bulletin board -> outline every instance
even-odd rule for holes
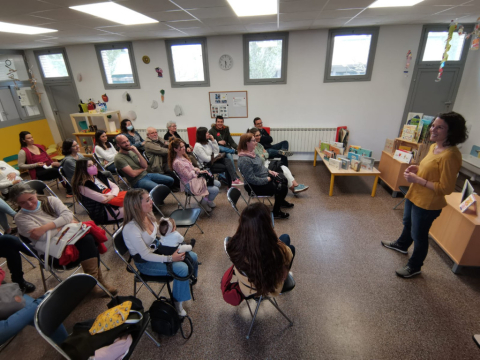
[[[219,91],[217,92],[209,92],[210,110],[211,118],[215,119],[217,115],[221,115],[225,118],[248,118],[248,95],[247,91]]]

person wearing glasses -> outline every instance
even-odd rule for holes
[[[252,133],[246,133],[241,136],[238,147],[239,158],[238,161],[238,166],[244,178],[256,195],[260,195],[275,196],[275,200],[273,210],[274,217],[278,219],[287,219],[290,214],[279,210],[282,208],[293,208],[295,204],[288,203],[285,199],[288,192],[287,181],[279,181],[279,173],[265,168],[262,159],[255,154],[255,148],[257,143]]]
[[[263,122],[260,117],[256,117],[253,121],[256,128],[260,131],[261,135],[260,142],[269,154],[270,159],[276,158],[280,158],[283,165],[288,167],[288,161],[287,157],[292,156],[293,152],[289,151],[289,143],[285,140],[278,143],[272,145],[273,139],[263,127]]]

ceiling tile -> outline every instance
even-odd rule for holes
[[[1,1],[1,16],[15,16],[24,15],[38,11],[48,10],[60,8],[61,6],[53,4],[41,2],[33,0],[17,0],[13,1]]]
[[[313,23],[313,19],[311,20],[296,21],[288,22],[280,22],[280,30],[285,30],[304,29],[309,28]]]
[[[147,13],[154,12],[159,12],[173,10],[178,10],[177,6],[170,2],[165,0],[161,1],[155,0],[127,0],[121,3],[122,5],[136,11],[145,14],[143,15],[151,16]]]
[[[238,17],[234,16],[236,17],[224,17],[212,19],[201,19],[202,23],[203,23],[208,26],[219,26],[234,25],[238,25],[242,24]]]
[[[201,8],[200,8],[189,10],[189,12],[198,18],[202,20],[204,19],[219,18],[228,17],[228,18],[232,17],[236,17],[236,13],[232,10],[230,6],[223,6],[223,7]]]
[[[196,20],[192,21],[188,21],[174,22],[170,22],[164,24],[178,29],[199,28],[204,28],[208,27],[204,24]]]
[[[96,28],[98,30],[102,30],[112,32],[130,33],[134,32],[147,31],[158,31],[167,30],[170,28],[164,23],[156,23],[154,24],[129,25],[120,25],[104,26]]]
[[[170,21],[187,20],[191,20],[194,18],[186,12],[181,10],[176,10],[174,11],[166,11],[162,12],[148,13],[148,16],[157,20],[162,21]]]
[[[347,20],[343,19],[320,19],[313,21],[311,28],[334,28],[343,26]]]
[[[361,10],[356,9],[353,9],[349,10],[325,10],[319,13],[319,14],[316,19],[328,19],[345,18],[349,19],[353,17],[358,14]]]
[[[62,9],[57,9],[33,12],[28,15],[34,17],[51,19],[57,21],[82,20],[83,19],[91,19],[93,15],[91,15],[78,11],[67,8],[60,8]]]
[[[227,25],[225,26],[216,26],[212,27],[216,32],[220,34],[225,33],[242,33],[247,31],[244,25]]]
[[[226,0],[173,0],[174,2],[180,6],[185,9],[190,8],[199,8],[212,7],[229,6]]]
[[[283,3],[280,3],[280,13],[293,13],[300,12],[317,11],[321,11],[324,7],[328,0],[314,1],[307,1],[303,0],[301,1],[295,1]]]
[[[325,7],[324,10],[349,9],[350,8],[363,8],[367,7],[375,1],[373,0],[335,0],[333,1],[329,1]],[[454,1],[456,0],[451,0]]]
[[[290,22],[294,21],[309,20],[314,20],[321,13],[318,11],[313,11],[311,12],[306,12],[286,13],[281,13],[280,16],[280,22],[290,21]]]
[[[277,15],[266,15],[264,16],[259,16],[241,17],[239,18],[241,23],[246,25],[247,24],[257,24],[273,22],[277,23]]]
[[[251,24],[246,24],[245,27],[249,32],[262,32],[273,31],[277,31],[277,23],[275,22],[271,23]]]

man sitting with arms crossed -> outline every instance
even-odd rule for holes
[[[148,173],[153,173],[164,174],[173,178],[174,180],[173,191],[180,189],[180,184],[179,180],[168,166],[168,142],[166,143],[163,139],[159,138],[157,130],[153,127],[149,127],[146,129],[147,133],[147,137],[144,146],[146,155],[149,160],[149,164],[147,170]]]
[[[216,122],[209,131],[209,132],[214,138],[217,142],[219,146],[220,153],[226,153],[226,156],[232,163],[235,170],[235,166],[233,158],[233,154],[237,153],[236,148],[237,150],[237,145],[231,136],[229,129],[229,127],[224,125],[224,118],[220,115],[216,115]]]
[[[124,173],[131,186],[135,188],[142,188],[148,191],[150,191],[159,184],[163,184],[172,187],[174,183],[174,178],[156,173],[147,173],[148,163],[135,147],[131,145],[129,139],[124,135],[118,135],[116,138],[116,142],[119,147],[119,152],[115,155],[114,162],[116,169]]]
[[[253,121],[256,128],[260,130],[261,136],[260,142],[268,153],[270,159],[275,158],[280,158],[283,165],[288,167],[288,161],[287,157],[292,156],[294,152],[288,151],[289,145],[288,141],[285,140],[278,143],[272,145],[273,139],[263,127],[263,123],[260,117],[256,117]]]

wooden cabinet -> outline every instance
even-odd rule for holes
[[[392,196],[396,197],[396,193],[400,191],[399,186],[409,186],[410,184],[405,179],[403,175],[406,168],[411,165],[399,161],[393,158],[393,155],[383,150],[378,169],[381,173],[380,178],[385,184],[391,188],[395,192]]]
[[[98,128],[104,130],[107,132],[112,132],[117,129],[110,129],[109,121],[115,121],[115,118],[111,115],[115,115],[119,125],[122,119],[121,116],[120,111],[106,111],[108,112],[90,113],[78,113],[70,114],[71,120],[76,133],[79,133],[81,129],[80,130],[77,123],[77,119],[83,120],[87,122],[87,126],[93,125],[93,118],[102,118],[104,122],[104,126]],[[108,118],[109,115],[112,118]]]
[[[470,212],[461,213],[459,206],[461,198],[461,193],[453,193],[446,196],[447,205],[442,211],[439,217],[434,221],[430,230],[430,235],[436,242],[455,263],[452,269],[453,273],[458,273],[462,266],[480,266],[480,215]],[[480,202],[480,197],[476,194],[477,204]]]

